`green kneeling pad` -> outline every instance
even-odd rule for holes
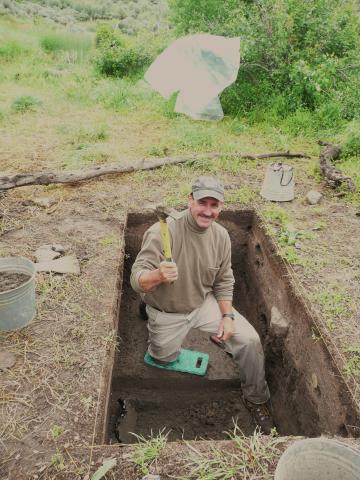
[[[178,358],[174,361],[167,364],[158,363],[147,351],[144,358],[144,362],[148,365],[167,370],[193,374],[202,376],[205,375],[207,368],[209,359],[209,355],[206,353],[199,352],[185,349],[181,349]]]

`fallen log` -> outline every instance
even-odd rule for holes
[[[344,176],[341,171],[336,168],[330,163],[340,157],[341,149],[340,145],[332,144],[326,142],[318,141],[319,145],[324,146],[324,149],[320,153],[319,162],[320,160],[320,169],[322,176],[324,176],[326,181],[330,187],[335,188],[339,187],[342,183],[346,183],[348,187],[349,191],[353,192],[356,188],[354,182],[350,176]]]
[[[277,157],[298,158],[310,158],[305,154],[300,152],[296,153],[286,152],[276,152],[260,154],[246,154],[236,153],[226,154],[218,152],[209,152],[211,153],[194,154],[181,156],[144,159],[132,165],[103,165],[95,167],[86,171],[76,171],[23,173],[10,176],[0,176],[0,191],[3,191],[18,187],[33,185],[46,185],[58,183],[64,183],[72,184],[105,175],[133,172],[140,170],[151,170],[162,166],[186,162],[194,162],[204,160],[212,160],[224,156],[255,160],[260,159]]]

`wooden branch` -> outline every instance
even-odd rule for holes
[[[340,186],[343,182],[347,183],[348,188],[351,192],[355,191],[355,184],[350,176],[344,176],[341,171],[335,168],[331,163],[332,161],[337,159],[340,155],[341,151],[340,145],[337,145],[319,141],[318,143],[326,148],[321,151],[319,160],[321,173],[325,178],[328,184],[333,188]]]
[[[310,158],[304,153],[279,152],[260,154],[223,153],[217,152],[209,152],[211,153],[193,154],[173,157],[153,158],[144,159],[132,165],[104,165],[95,167],[84,172],[80,171],[76,171],[23,173],[10,176],[0,176],[0,191],[8,190],[13,188],[31,185],[46,185],[58,183],[67,183],[72,184],[105,175],[132,172],[140,170],[151,170],[162,166],[186,162],[194,162],[202,160],[211,160],[219,158],[223,156],[228,156],[253,160],[258,159],[277,157],[298,158]]]

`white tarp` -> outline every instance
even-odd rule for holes
[[[145,79],[151,86],[165,98],[169,98],[174,93],[179,91],[175,107],[176,112],[185,114],[194,119],[209,120],[219,120],[223,118],[223,111],[218,96],[225,88],[233,83],[236,79],[240,63],[240,38],[229,38],[207,34],[197,34],[184,37],[178,39],[159,55],[146,72]]]

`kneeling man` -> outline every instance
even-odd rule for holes
[[[173,262],[166,261],[163,252],[159,221],[144,233],[141,249],[133,265],[131,275],[131,284],[134,290],[139,293],[145,303],[148,317],[149,344],[148,352],[157,362],[173,362],[179,354],[182,343],[191,328],[196,328],[215,335],[225,343],[226,349],[239,365],[244,402],[251,412],[255,421],[264,433],[269,433],[273,425],[268,405],[270,396],[265,377],[263,349],[258,334],[248,321],[234,309],[232,305],[234,279],[231,263],[231,244],[228,231],[216,222],[224,204],[224,187],[215,177],[202,176],[194,181],[188,200],[188,209],[169,219],[168,224],[171,241]]]

